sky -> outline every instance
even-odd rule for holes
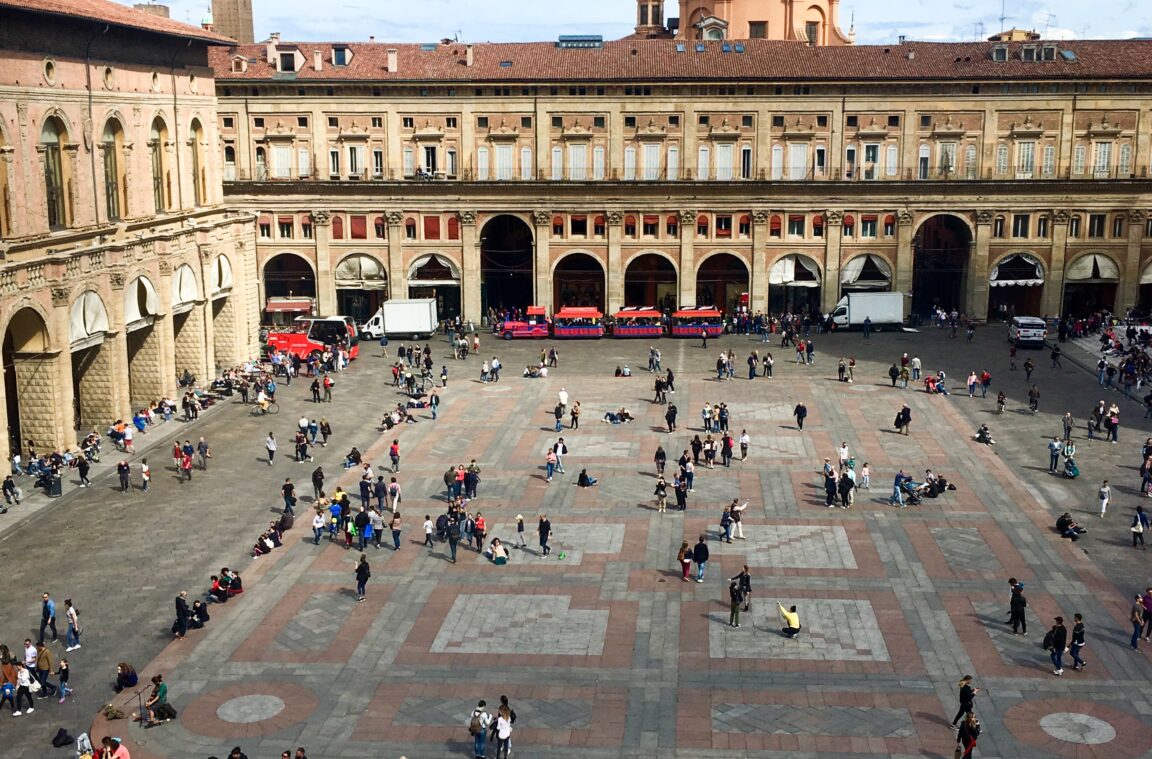
[[[608,40],[631,34],[635,16],[634,0],[563,0],[555,3],[518,0],[356,0],[333,0],[332,5],[314,0],[253,0],[255,37],[259,41],[278,31],[284,40],[362,41],[373,35],[380,42],[433,42],[447,37],[469,42],[508,42],[554,40],[560,34],[599,34]],[[1152,18],[1146,11],[1144,0],[1032,0],[840,0],[840,25],[846,33],[854,16],[857,44],[895,42],[899,35],[922,41],[967,41],[988,36],[1001,29],[1000,16],[1005,15],[1004,28],[1016,27],[1037,30],[1047,39],[1152,37]],[[210,0],[169,0],[172,19],[199,24],[210,5]],[[666,16],[678,14],[678,2],[666,0]]]

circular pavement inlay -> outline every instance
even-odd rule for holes
[[[1049,713],[1040,719],[1040,727],[1049,735],[1059,740],[1077,744],[1096,745],[1110,742],[1117,737],[1117,732],[1108,722],[1086,714],[1066,712]]]
[[[285,702],[279,697],[268,695],[244,695],[227,700],[217,708],[216,715],[223,721],[236,724],[246,724],[259,722],[272,718],[284,710]]]

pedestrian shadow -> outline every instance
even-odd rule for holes
[[[650,431],[657,433],[668,433],[667,427],[663,426],[657,426],[653,425],[655,426],[650,426]]]
[[[650,511],[658,511],[658,507],[653,503],[644,502],[640,502],[635,505],[639,509]]]

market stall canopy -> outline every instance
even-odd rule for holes
[[[85,291],[73,304],[70,317],[70,337],[71,347],[73,351],[95,346],[102,342],[105,334],[109,329],[109,321],[106,309],[99,295],[92,291]]]
[[[1119,272],[1117,264],[1109,257],[1099,254],[1089,254],[1078,259],[1068,268],[1065,279],[1070,282],[1113,282],[1119,280]]]
[[[795,254],[789,254],[778,260],[772,267],[769,273],[769,284],[797,287],[820,287],[820,272],[817,263],[806,256]]]
[[[303,298],[271,298],[267,301],[265,311],[271,313],[279,312],[286,313],[311,313],[312,309],[312,303],[311,299]]]
[[[1017,286],[1035,286],[1044,284],[1044,272],[1042,262],[1030,254],[1018,253],[1009,256],[1002,260],[992,269],[989,279],[990,286],[994,287]]]

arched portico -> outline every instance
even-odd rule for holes
[[[585,252],[571,252],[561,257],[553,266],[553,294],[552,313],[557,313],[563,306],[584,306],[595,307],[602,312],[606,311],[605,290],[605,270],[600,260],[592,254]]]

